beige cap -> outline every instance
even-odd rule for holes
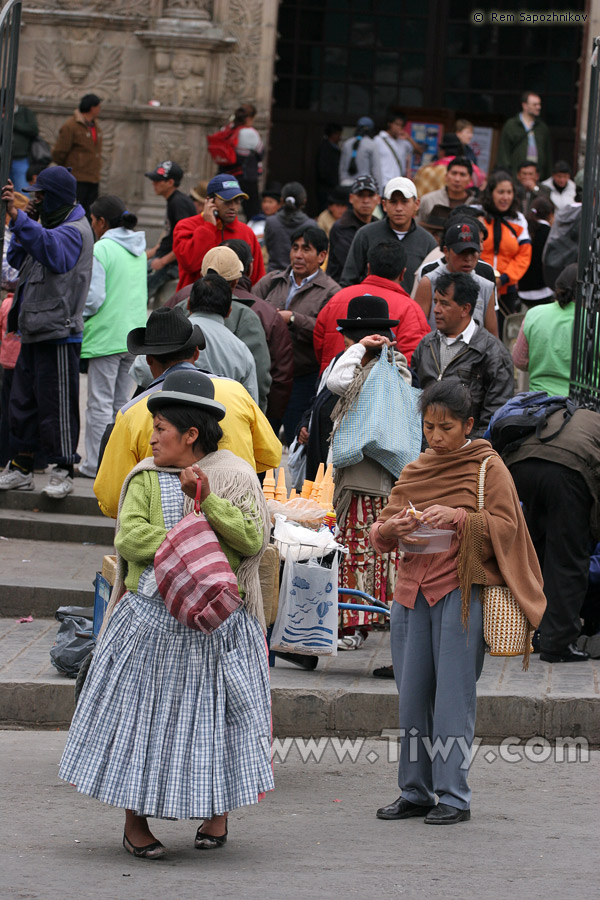
[[[243,273],[243,266],[241,261],[237,255],[231,248],[223,246],[218,246],[208,251],[204,257],[201,268],[202,277],[206,275],[209,269],[213,270],[227,281],[233,281],[240,278]]]
[[[405,199],[413,198],[417,199],[418,197],[417,189],[413,181],[406,177],[401,176],[393,178],[386,183],[383,195],[384,199],[391,199],[393,193],[397,191],[401,193]]]

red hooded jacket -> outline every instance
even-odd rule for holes
[[[396,336],[398,350],[403,353],[410,365],[412,354],[420,341],[431,329],[421,308],[404,290],[398,283],[379,276],[369,275],[361,283],[344,288],[334,295],[318,314],[313,337],[315,353],[322,373],[331,360],[344,349],[343,337],[337,330],[337,319],[346,318],[349,301],[355,297],[369,294],[383,298],[388,303],[390,319],[399,319],[399,325],[392,329]]]
[[[250,245],[253,256],[253,266],[251,280],[253,285],[266,274],[261,249],[255,234],[246,224],[242,223],[236,218],[231,225],[218,222],[216,225],[205,221],[201,214],[178,221],[173,233],[173,251],[177,259],[180,276],[177,289],[193,283],[201,277],[201,267],[204,256],[211,249],[230,239],[241,239]]]

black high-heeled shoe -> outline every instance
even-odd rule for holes
[[[194,845],[196,849],[208,850],[220,848],[226,843],[228,834],[227,820],[224,834],[220,836],[212,835],[201,832],[202,825],[198,828],[195,839]]]
[[[152,860],[162,858],[166,853],[166,849],[160,841],[155,841],[142,847],[136,847],[131,843],[124,832],[123,839],[123,845],[126,850],[136,858],[148,859]]]

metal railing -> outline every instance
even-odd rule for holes
[[[0,12],[0,187],[6,184],[10,169],[12,145],[15,96],[22,4],[22,0],[8,0]],[[0,202],[0,260],[3,252],[5,218],[5,204]]]
[[[594,48],[591,60],[591,74],[584,174],[576,301],[570,383],[570,396],[583,406],[600,411],[600,154],[600,79],[599,74],[600,36],[594,39]]]

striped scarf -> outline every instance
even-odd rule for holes
[[[221,498],[229,501],[246,515],[253,519],[258,529],[263,530],[263,541],[261,549],[257,554],[242,559],[235,574],[244,596],[243,604],[251,615],[256,617],[265,631],[264,613],[259,575],[260,560],[270,540],[270,516],[262,490],[254,470],[248,463],[226,449],[205,455],[199,462],[203,472],[208,475],[211,491]],[[115,532],[118,533],[120,526],[120,514],[129,483],[135,474],[142,471],[152,471],[179,474],[182,470],[176,467],[157,467],[152,458],[148,457],[139,462],[129,473],[122,486]],[[117,552],[117,573],[99,637],[103,634],[109,618],[124,592],[125,560]],[[194,500],[186,495],[183,510],[184,515],[191,513],[194,507]]]

